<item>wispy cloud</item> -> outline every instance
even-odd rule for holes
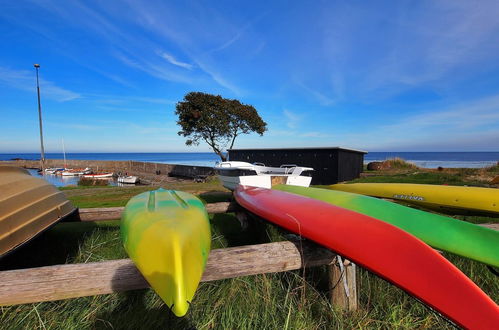
[[[142,71],[154,77],[162,80],[179,82],[186,83],[191,83],[197,79],[185,74],[173,71],[169,69],[163,65],[159,62],[145,58],[132,58],[123,54],[124,53],[115,52],[115,57],[127,65],[140,71]]]
[[[430,109],[422,111],[419,114],[406,116],[402,121],[392,124],[383,126],[383,129],[387,131],[408,132],[423,132],[435,128],[445,128],[446,134],[454,134],[463,130],[480,130],[487,126],[499,127],[499,95],[494,95],[463,104],[451,106],[441,109]]]
[[[143,96],[123,95],[111,95],[101,94],[87,93],[84,95],[94,98],[96,103],[117,105],[141,103],[155,104],[170,105],[175,105],[176,101],[164,98],[152,97]]]
[[[296,84],[310,94],[316,99],[319,104],[326,106],[330,106],[334,104],[335,103],[335,99],[327,95],[316,90],[311,88],[303,83],[302,81],[296,80],[295,79]]]
[[[0,83],[8,87],[34,92],[36,91],[36,78],[34,68],[32,72],[25,70],[14,70],[4,67],[0,67]],[[40,78],[40,88],[43,96],[56,101],[61,102],[69,101],[80,98],[80,94],[58,86],[53,82]]]
[[[322,138],[320,139],[326,138],[330,138],[334,136],[331,134],[318,131],[313,131],[311,132],[307,132],[300,134],[301,137],[308,138]]]
[[[218,47],[211,51],[212,52],[216,52],[221,51],[229,47],[243,37],[244,33],[246,32],[253,27],[254,23],[255,24],[270,13],[270,11],[267,11],[262,13],[256,17],[252,19],[240,28],[238,28],[233,36],[228,40]],[[258,46],[258,48],[262,48],[262,43]]]
[[[369,101],[389,98],[402,92],[420,86],[428,88],[449,88],[448,80],[458,81],[463,80],[484,67],[498,69],[497,57],[499,46],[499,20],[495,17],[499,7],[498,1],[483,1],[478,5],[472,2],[452,1],[424,1],[414,5],[387,6],[386,11],[376,12],[364,4],[342,3],[331,4],[318,19],[323,24],[324,36],[322,40],[323,55],[318,62],[323,68],[319,75],[334,74],[345,78],[345,93],[356,98]]]
[[[183,62],[176,60],[174,56],[165,52],[160,51],[159,50],[158,55],[166,60],[170,63],[177,66],[187,69],[191,70],[193,67],[193,65],[188,63]]]
[[[459,104],[442,108],[436,108],[418,111],[418,114],[402,116],[397,120],[359,132],[352,132],[343,134],[340,141],[351,146],[377,151],[396,150],[417,150],[421,151],[444,150],[452,151],[475,150],[499,150],[499,129],[499,95],[494,95],[463,104]]]
[[[137,15],[133,18],[135,23],[140,25],[146,30],[152,30],[166,41],[172,43],[186,55],[194,64],[185,63],[173,58],[177,64],[169,62],[187,69],[186,65],[192,65],[191,70],[195,67],[200,70],[219,85],[239,96],[243,94],[243,90],[228,78],[216,57],[211,55],[214,51],[205,50],[211,44],[216,43],[224,36],[235,28],[229,23],[213,8],[197,8],[194,11],[197,15],[188,27],[174,15],[167,20],[162,15],[167,12],[170,13],[174,12],[165,3],[159,2],[155,2],[149,6],[143,6],[133,2],[128,2]],[[221,50],[226,48],[236,41],[242,36],[243,32],[251,27],[252,21],[236,32],[234,36],[215,49]],[[171,74],[166,76],[163,71],[155,76],[171,78]],[[153,75],[156,73],[148,69],[148,73]],[[167,56],[163,58],[169,61],[173,60]],[[158,70],[162,67],[154,66],[154,70]],[[197,76],[194,81],[199,82],[199,78]],[[208,29],[207,26],[214,26]],[[194,80],[191,74],[191,81]],[[148,66],[152,67],[149,62]],[[133,61],[130,65],[134,65]]]
[[[285,109],[286,110],[283,110],[284,117],[286,118],[286,124],[288,128],[292,129],[296,129],[303,118],[303,115],[300,115],[289,110]]]
[[[234,84],[228,80],[219,72],[214,68],[210,66],[204,62],[199,58],[196,58],[195,61],[198,66],[216,82],[221,86],[233,92],[235,95],[240,96],[243,94],[243,91],[238,87]]]

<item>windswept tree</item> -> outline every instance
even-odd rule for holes
[[[177,103],[175,113],[178,117],[177,123],[181,128],[178,134],[187,138],[186,145],[199,145],[199,141],[204,141],[212,148],[215,153],[219,155],[222,161],[226,160],[224,150],[233,148],[236,137],[242,134],[247,134],[255,132],[262,136],[267,129],[267,125],[259,115],[257,111],[253,106],[244,104],[237,100],[225,99],[219,95],[215,95],[199,92],[190,92],[184,96],[183,101]]]

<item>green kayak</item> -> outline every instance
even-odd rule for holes
[[[466,222],[443,216],[414,209],[375,198],[351,193],[314,188],[310,188],[287,185],[277,185],[272,188],[316,199],[341,207],[367,215],[394,225],[417,237],[431,246],[437,249],[449,252],[487,264],[499,268],[499,231],[493,230]]]

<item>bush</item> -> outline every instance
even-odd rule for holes
[[[491,165],[493,166],[487,167],[486,166],[485,171],[489,173],[499,173],[499,162],[495,165]]]
[[[82,176],[78,182],[78,186],[106,186],[109,184],[108,180],[103,180],[88,178],[83,178]]]
[[[408,162],[401,158],[395,157],[397,158],[388,159],[382,162],[380,166],[381,171],[382,170],[395,169],[418,169],[418,168],[415,164]]]

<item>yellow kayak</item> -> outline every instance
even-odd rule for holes
[[[130,199],[122,216],[121,227],[121,237],[126,251],[141,273],[151,286],[177,317],[186,314],[202,276],[209,255],[211,242],[210,224],[206,210],[202,202],[193,195],[180,191],[159,189],[155,191],[144,192]]]
[[[383,198],[388,198],[409,203],[444,212],[450,212],[458,214],[477,214],[493,216],[499,216],[499,189],[491,188],[438,185],[414,184],[388,183],[356,183],[352,184],[337,184],[329,186],[329,189]]]

